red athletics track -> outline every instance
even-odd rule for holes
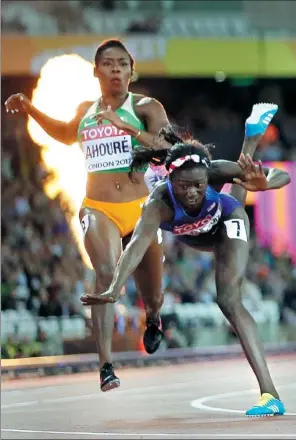
[[[151,439],[246,438],[296,438],[296,355],[269,356],[268,360],[272,375],[287,409],[287,415],[281,417],[257,418],[247,418],[244,414],[245,410],[256,403],[259,395],[257,384],[245,359],[233,359],[163,366],[117,370],[123,383],[119,389],[104,393],[99,390],[98,374],[90,373],[32,379],[21,379],[2,382],[2,439]]]

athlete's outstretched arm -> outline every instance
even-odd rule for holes
[[[107,292],[101,294],[99,298],[107,302],[114,302],[119,298],[121,290],[128,278],[135,270],[143,258],[146,251],[156,235],[161,222],[161,202],[149,198],[143,208],[142,214],[136,226],[130,241],[122,254],[117,266],[110,286]]]
[[[52,118],[47,115],[36,108],[32,104],[28,114],[40,125],[47,134],[56,140],[66,145],[71,145],[77,141],[77,133],[80,121],[88,109],[92,104],[89,100],[80,104],[77,108],[76,113],[74,117],[71,121],[67,122],[60,121]]]
[[[291,180],[289,174],[285,171],[275,168],[263,167],[261,161],[257,166],[253,161],[251,157],[242,153],[237,163],[229,161],[218,160],[212,162],[212,167],[210,171],[209,184],[226,183],[236,183],[238,184],[247,190],[252,191],[264,191],[274,189],[278,189],[283,187],[290,183]]]
[[[5,103],[6,111],[16,115],[24,113],[30,115],[42,128],[49,136],[62,143],[67,145],[71,145],[77,141],[77,132],[80,121],[85,113],[92,103],[88,101],[83,103],[78,106],[75,117],[69,122],[60,121],[52,118],[36,108],[24,94],[19,93],[17,94],[11,95]]]
[[[252,191],[262,191],[274,189],[278,189],[283,187],[290,183],[291,179],[287,172],[276,168],[263,167],[260,160],[257,166],[249,156],[245,157],[242,155],[238,162],[240,167],[244,172],[244,181],[238,178],[233,178],[234,182],[238,184],[247,190]]]

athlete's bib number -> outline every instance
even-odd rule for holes
[[[230,220],[224,221],[224,223],[226,227],[227,236],[231,239],[240,239],[247,242],[248,241],[247,236],[247,234],[244,220],[240,219],[232,219]]]

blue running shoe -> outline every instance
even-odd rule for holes
[[[252,417],[261,417],[268,416],[283,415],[286,411],[284,405],[281,400],[274,398],[271,394],[267,393],[263,393],[257,405],[253,406],[253,407],[246,411],[246,415]]]
[[[275,104],[265,103],[254,104],[253,106],[251,115],[247,118],[246,122],[245,127],[246,136],[250,137],[258,135],[264,135],[267,128],[272,119],[278,110],[278,105]]]

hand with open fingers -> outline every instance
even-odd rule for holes
[[[121,130],[123,130],[125,125],[124,123],[119,117],[111,108],[111,106],[108,106],[107,109],[103,110],[100,111],[97,116],[97,120],[98,124],[101,124],[102,120],[107,120],[113,124],[116,127]]]
[[[245,189],[252,192],[260,191],[264,191],[268,189],[268,183],[267,178],[264,173],[261,160],[257,166],[249,155],[244,155],[242,152],[239,159],[237,162],[244,174],[244,181],[235,177],[233,181],[241,186]]]
[[[28,113],[32,105],[30,101],[24,94],[18,93],[19,94],[14,94],[9,97],[6,101],[5,104],[6,112],[9,113],[13,114],[22,113]]]

